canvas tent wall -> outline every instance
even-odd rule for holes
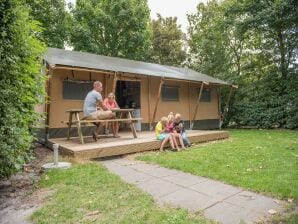
[[[149,130],[149,125],[158,121],[160,117],[166,115],[170,112],[177,112],[181,113],[188,127],[190,122],[194,118],[194,129],[211,129],[218,128],[219,110],[219,96],[218,92],[221,85],[230,85],[221,80],[184,68],[179,68],[118,58],[109,57],[86,53],[49,48],[44,57],[48,70],[47,75],[49,75],[47,86],[47,90],[50,100],[45,109],[47,113],[47,121],[48,127],[47,131],[48,137],[62,137],[66,136],[66,126],[60,122],[67,119],[67,114],[64,112],[69,109],[82,108],[83,102],[83,98],[87,91],[92,89],[92,82],[98,80],[102,82],[104,87],[102,94],[105,97],[108,93],[117,91],[117,82],[123,81],[140,83],[140,100],[139,105],[142,119],[142,130]],[[204,90],[201,94],[202,99],[198,103],[198,97],[203,83]],[[160,93],[160,100],[158,101],[159,91]]]

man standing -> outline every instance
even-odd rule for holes
[[[112,118],[115,116],[103,103],[103,101],[101,93],[103,89],[102,83],[98,81],[95,81],[93,85],[93,90],[88,93],[84,101],[83,114],[84,112],[84,119],[95,120],[99,120]],[[96,131],[93,131],[93,138],[96,142],[99,131],[100,123],[95,123],[96,127]],[[98,107],[100,108],[102,109],[98,109]]]

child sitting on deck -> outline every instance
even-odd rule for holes
[[[183,141],[183,142],[186,147],[190,147],[192,145],[187,137],[186,132],[184,126],[184,122],[181,118],[181,114],[178,113],[175,115],[174,128],[178,134],[179,132],[182,137]]]
[[[107,98],[104,99],[103,104],[104,104],[106,108],[111,109],[115,109],[119,108],[119,107],[115,99],[115,96],[113,92],[109,93]],[[116,138],[121,137],[118,135],[119,123],[117,122],[111,122],[112,129],[113,135]],[[109,125],[108,121],[105,125],[105,134],[108,134],[108,129]],[[117,114],[113,113],[115,117],[117,116],[115,115]]]
[[[167,117],[162,117],[160,121],[157,124],[155,128],[155,133],[156,137],[160,142],[161,140],[161,145],[159,150],[162,151],[163,151],[164,145],[169,141],[172,148],[173,149],[175,149],[173,142],[172,136],[168,133],[167,134],[166,128],[166,124],[167,126],[168,121]]]
[[[174,145],[176,146],[177,151],[180,151],[178,144],[176,139],[178,139],[180,144],[182,148],[182,149],[186,149],[185,148],[182,137],[180,134],[181,133],[177,133],[174,128],[174,122],[175,118],[172,112],[170,114],[169,112],[168,118],[167,131],[172,136]]]

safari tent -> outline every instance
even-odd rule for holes
[[[184,120],[187,128],[196,129],[218,129],[220,116],[220,86],[229,86],[232,91],[232,86],[226,82],[195,71],[190,69],[162,65],[93,54],[52,48],[49,48],[44,56],[45,73],[48,77],[47,81],[46,90],[48,97],[48,102],[42,110],[46,111],[45,130],[44,135],[46,139],[61,137],[66,137],[67,133],[67,126],[61,122],[68,119],[67,109],[78,109],[82,108],[84,99],[87,93],[92,89],[92,85],[95,80],[100,80],[103,84],[103,90],[102,94],[105,98],[109,92],[114,92],[118,103],[121,108],[134,108],[137,116],[144,118],[136,129],[140,131],[150,130],[159,119],[170,112],[180,113]],[[74,129],[73,133],[75,136],[76,132]]]

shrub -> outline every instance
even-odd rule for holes
[[[44,50],[44,45],[36,37],[40,31],[35,21],[29,19],[28,11],[24,6],[23,2],[18,0],[4,0],[0,2],[0,91],[0,178],[8,176],[20,168],[28,158],[33,137],[33,129],[39,118],[34,109],[35,105],[39,103],[39,99],[43,98],[44,92],[44,79],[40,74],[41,62],[40,57]]]

